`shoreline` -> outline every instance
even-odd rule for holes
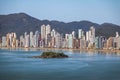
[[[18,49],[29,50],[33,50],[31,49],[36,50],[63,50],[72,51],[76,51],[89,52],[97,52],[95,51],[99,52],[110,53],[120,53],[120,50],[106,49],[75,49],[61,48],[41,48],[39,47],[35,48],[31,47],[27,48],[22,47],[12,48],[5,47],[1,47],[0,49],[12,49],[10,50]]]

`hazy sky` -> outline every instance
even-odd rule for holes
[[[28,14],[41,20],[47,19],[50,20],[55,20],[67,22],[75,21],[88,20],[97,23],[101,24],[102,23],[107,22],[116,24],[120,25],[120,0],[0,0],[0,14],[5,14],[16,13],[23,12]]]

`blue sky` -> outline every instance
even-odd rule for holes
[[[120,0],[0,0],[0,14],[7,14],[23,12],[28,14],[32,16],[41,20],[47,19],[50,20],[55,20],[67,22],[75,21],[88,20],[97,23],[101,24],[105,22],[113,23],[116,24],[120,25]]]

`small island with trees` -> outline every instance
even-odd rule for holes
[[[61,52],[44,52],[39,56],[33,56],[33,58],[68,58],[68,55],[65,54]]]

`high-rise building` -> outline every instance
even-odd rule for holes
[[[51,32],[51,37],[55,37],[56,33],[56,32],[53,28]]]
[[[9,35],[11,33],[6,34],[6,43],[7,47],[10,47],[10,42]]]
[[[34,43],[33,32],[31,30],[30,35],[30,47],[33,47]]]
[[[16,47],[20,46],[19,45],[19,42],[17,38],[16,40]]]
[[[12,39],[13,37],[12,43],[12,47],[16,47],[16,40],[17,36],[16,33],[12,33]]]
[[[68,37],[68,48],[73,48],[73,39],[72,34],[69,34]]]
[[[79,48],[79,39],[74,39],[73,37],[73,46],[74,50],[75,48]]]
[[[28,48],[29,46],[29,35],[26,35],[25,38],[25,47]]]
[[[60,48],[66,48],[66,42],[65,38],[62,38],[62,47]]]
[[[117,31],[116,33],[116,37],[114,39],[114,44],[113,44],[115,49],[120,49],[120,37]]]
[[[61,36],[57,31],[55,38],[55,48],[61,48],[62,47],[61,44]]]
[[[90,42],[93,43],[95,42],[95,29],[92,25],[92,27],[90,27],[90,32],[91,30],[90,37]]]
[[[81,37],[82,39],[83,33],[82,29],[78,29],[78,36],[79,40]]]
[[[46,35],[46,27],[47,26],[43,25],[41,27],[41,38],[42,40],[45,39]]]
[[[6,47],[6,37],[4,35],[2,38],[2,47]]]
[[[103,49],[105,40],[105,37],[101,36],[97,37],[95,39],[95,48],[99,49]]]
[[[90,27],[90,30],[86,32],[86,39],[87,43],[86,41],[87,44],[88,49],[89,48],[93,48],[94,47],[95,39],[95,29],[92,25],[92,27]]]
[[[119,35],[117,31],[116,33],[116,37],[119,37]]]
[[[45,46],[48,46],[49,36],[50,38],[51,26],[49,25],[46,26],[46,31],[44,32],[46,32],[45,36],[46,34],[45,42]]]
[[[51,26],[48,24],[46,27],[46,37],[48,33],[49,35],[51,31]]]
[[[80,49],[85,49],[86,47],[86,40],[84,39],[80,39]]]
[[[20,47],[24,47],[25,42],[23,36],[21,34],[20,38],[20,42],[18,43],[20,43]]]
[[[25,48],[29,47],[29,43],[30,39],[28,34],[27,33],[26,31],[24,34],[24,47],[27,47]]]
[[[41,39],[46,42],[45,43],[44,45],[47,47],[48,45],[48,36],[51,32],[51,26],[50,25],[44,26],[46,25],[42,25],[41,28]]]
[[[39,31],[36,31],[34,37],[34,47],[38,47],[39,45]]]
[[[12,43],[13,39],[12,33],[10,34],[9,35],[10,43],[10,47],[12,47]]]
[[[113,47],[113,45],[114,37],[109,37],[107,41],[107,49],[112,49]]]
[[[72,34],[74,40],[76,37],[76,35],[75,31],[72,31]]]
[[[69,34],[65,34],[65,47],[68,48],[68,44],[70,44],[68,42],[69,38]]]

